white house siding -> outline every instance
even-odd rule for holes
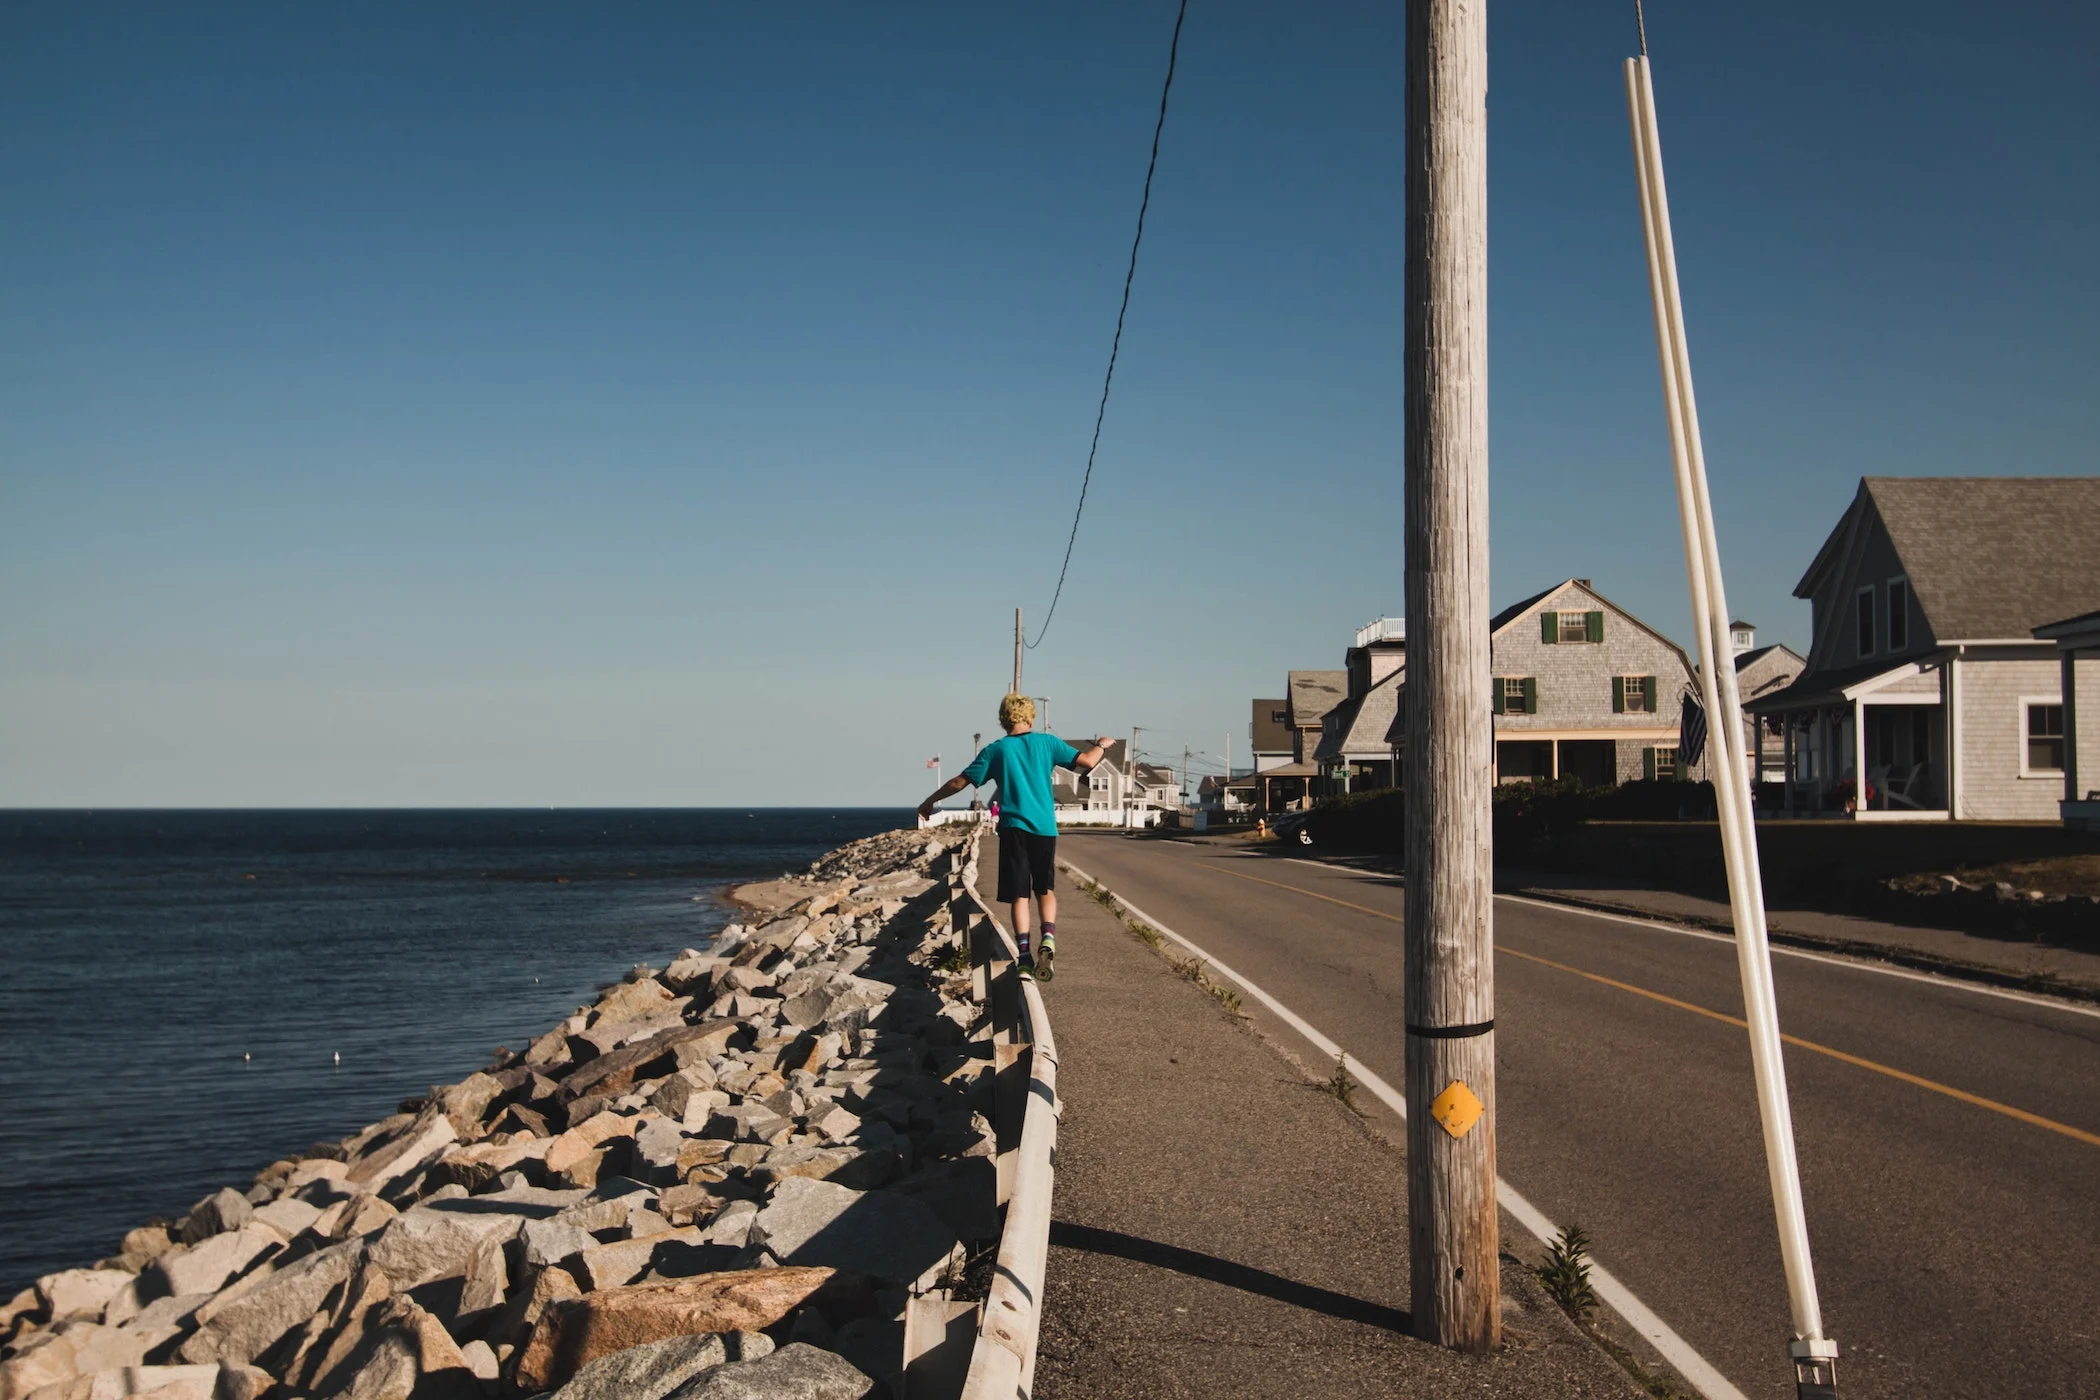
[[[1961,714],[1959,817],[1980,820],[2057,820],[2064,787],[2061,775],[2021,777],[2024,741],[2022,697],[2059,697],[2061,688],[2060,662],[2054,654],[2043,654],[2040,659],[1994,659],[1972,655],[1959,663]],[[2081,717],[2081,735],[2095,727]],[[2078,677],[2083,685],[2089,673],[2083,664]]]

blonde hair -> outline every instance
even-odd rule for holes
[[[1036,714],[1034,701],[1028,696],[1016,693],[1009,693],[1002,699],[999,710],[999,720],[1003,728],[1010,732],[1025,724],[1032,726]]]

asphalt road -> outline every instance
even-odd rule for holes
[[[1823,1048],[1787,1047],[1787,1065],[1812,1246],[1827,1329],[1841,1344],[1840,1393],[1848,1397],[2071,1397],[2100,1395],[2100,1016],[1860,967],[1780,955],[1775,968],[1782,1032]],[[1793,1395],[1784,1348],[1790,1329],[1744,1030],[1693,1008],[1742,1016],[1733,944],[1503,898],[1496,903],[1499,1157],[1503,1178],[1554,1220],[1587,1228],[1598,1260],[1753,1400]],[[1257,983],[1391,1083],[1403,1084],[1401,886],[1396,879],[1227,846],[1116,836],[1067,836],[1061,854]]]

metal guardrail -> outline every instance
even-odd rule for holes
[[[950,853],[947,874],[951,928],[969,952],[975,994],[990,1010],[993,1032],[998,1198],[1006,1212],[992,1283],[980,1311],[976,1336],[960,1400],[1023,1400],[1032,1393],[1052,1209],[1057,1118],[1061,1108],[1056,1089],[1057,1052],[1038,984],[1020,974],[1016,944],[975,890],[974,880],[980,836]]]

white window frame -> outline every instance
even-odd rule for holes
[[[1666,752],[1671,755],[1669,766],[1672,775],[1669,781],[1683,781],[1682,772],[1684,766],[1680,760],[1680,746],[1674,743],[1668,744],[1653,744],[1649,746],[1655,757],[1655,767],[1658,781],[1663,781],[1662,774],[1663,764],[1661,755]]]
[[[1878,626],[1880,607],[1876,586],[1870,584],[1856,589],[1854,611],[1856,657],[1860,659],[1870,658],[1876,654],[1875,648],[1870,644],[1875,638],[1869,636],[1867,632],[1877,632],[1881,630]],[[1859,626],[1861,612],[1858,601],[1863,597],[1867,600],[1866,616],[1868,627],[1863,631]]]
[[[2019,762],[2019,776],[2023,779],[2047,780],[2060,784],[2064,781],[2064,768],[2048,769],[2036,769],[2029,766],[2029,735],[2028,722],[2030,705],[2064,706],[2061,694],[2053,695],[2024,695],[2019,697],[2015,720]],[[2068,758],[2068,746],[2072,739],[2067,730],[2063,738]]]
[[[1658,708],[1653,710],[1647,708],[1645,685],[1639,684],[1647,678],[1643,676],[1619,676],[1622,697],[1623,713],[1659,714],[1660,696],[1658,692]]]
[[[1897,655],[1910,649],[1909,622],[1910,591],[1906,574],[1886,579],[1883,594],[1886,601],[1882,604],[1883,621],[1882,630],[1885,649],[1890,655]],[[1895,640],[1896,622],[1898,611],[1896,604],[1896,590],[1900,586],[1903,591],[1903,639],[1900,647]]]
[[[1503,716],[1517,715],[1526,717],[1534,712],[1530,709],[1511,709],[1510,705],[1512,698],[1519,704],[1524,703],[1523,681],[1527,678],[1520,676],[1499,676],[1494,679],[1500,688]],[[1515,692],[1513,697],[1510,689],[1511,685],[1515,687]]]
[[[1572,611],[1556,609],[1557,617],[1557,639],[1559,644],[1579,643],[1588,644],[1587,627],[1588,610],[1578,610]],[[1568,625],[1570,617],[1576,620],[1576,626],[1572,635]]]

